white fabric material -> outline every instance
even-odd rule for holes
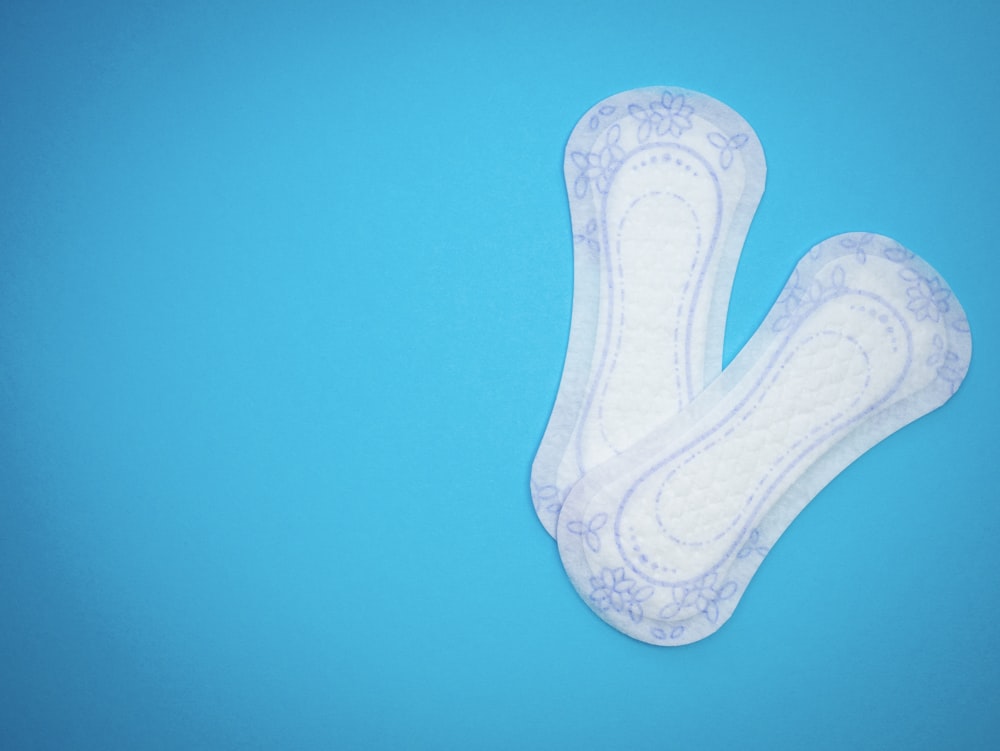
[[[969,326],[960,304],[933,268],[888,237],[856,233],[833,237],[814,248],[802,259],[766,320],[725,372],[681,411],[676,387],[653,411],[660,424],[637,442],[587,474],[573,486],[559,513],[557,540],[564,567],[583,600],[606,622],[636,639],[659,645],[683,645],[708,636],[728,620],[767,551],[806,504],[849,463],[891,433],[946,402],[964,378],[972,355]],[[672,350],[666,361],[633,357],[617,367],[631,370],[620,378],[643,396],[645,381],[676,381]],[[671,316],[675,308],[650,306],[627,320],[624,326],[657,326],[642,316]],[[622,429],[616,451],[632,435]],[[681,395],[691,394],[697,384],[684,383]],[[684,284],[671,277],[675,294]],[[560,476],[561,489],[572,475]]]
[[[625,92],[600,102],[583,117],[573,131],[566,150],[565,169],[574,238],[574,299],[569,344],[556,403],[532,468],[531,489],[536,512],[548,532],[554,535],[559,509],[573,485],[593,468],[624,451],[660,423],[675,415],[721,371],[723,334],[732,280],[749,224],[763,192],[766,169],[762,149],[754,131],[736,112],[704,94],[673,88],[648,88]]]

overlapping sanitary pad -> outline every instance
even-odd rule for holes
[[[801,261],[764,323],[725,371],[678,416],[576,483],[561,512],[557,538],[563,563],[575,588],[595,612],[616,628],[640,640],[656,644],[683,644],[708,636],[729,618],[766,553],[802,508],[849,463],[891,433],[948,401],[966,374],[972,350],[968,323],[960,304],[932,267],[889,238],[868,234],[846,234],[822,242]]]
[[[665,419],[674,415],[720,371],[725,318],[733,276],[749,224],[763,192],[765,173],[763,153],[754,131],[737,113],[706,95],[679,89],[648,88],[626,92],[600,102],[583,117],[571,134],[564,156],[574,236],[574,294],[571,332],[563,374],[556,402],[532,469],[531,493],[541,522],[553,536],[559,508],[573,484],[594,467],[624,450]]]
[[[636,639],[659,645],[682,645],[706,637],[728,620],[767,552],[805,505],[848,464],[888,435],[947,401],[966,375],[971,355],[969,324],[955,296],[931,266],[888,237],[860,232],[836,236],[816,246],[800,261],[776,303],[748,344],[717,379],[725,314],[736,259],[763,188],[764,157],[750,127],[725,106],[705,96],[676,89],[643,89],[618,95],[596,106],[572,132],[565,165],[575,233],[575,278],[572,332],[559,394],[532,471],[532,495],[539,518],[556,536],[564,568],[581,597],[603,620]]]

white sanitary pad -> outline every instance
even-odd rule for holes
[[[557,399],[532,469],[531,488],[536,512],[550,534],[554,534],[560,507],[573,485],[593,468],[622,452],[659,424],[676,414],[720,372],[725,319],[733,276],[746,233],[764,188],[765,166],[762,149],[752,129],[737,113],[706,95],[675,88],[650,88],[625,92],[598,103],[574,128],[566,149],[565,170],[574,234],[574,297],[569,344]]]
[[[544,475],[555,499],[579,475],[558,516],[558,546],[566,571],[584,601],[605,621],[630,636],[652,644],[677,645],[699,640],[717,630],[730,616],[766,553],[802,508],[849,463],[886,436],[946,402],[964,378],[972,352],[968,322],[956,298],[932,267],[889,238],[868,234],[844,234],[821,243],[803,258],[763,324],[722,375],[682,409],[703,380],[681,357],[704,360],[704,351],[683,338],[709,335],[711,359],[715,358],[722,322],[675,299],[686,283],[640,242],[628,285],[649,283],[643,264],[652,261],[655,285],[670,284],[670,303],[658,306],[643,296],[643,307],[620,323],[622,280],[617,229],[632,199],[615,203],[606,191],[598,201],[584,202],[578,191],[574,214],[578,258],[589,249],[588,223],[596,220],[596,252],[610,240],[609,266],[600,273],[605,292],[596,304],[593,277],[584,263],[584,303],[601,311],[595,322],[574,310],[575,355],[566,364],[588,372],[587,384],[572,382],[562,410],[580,415],[558,423],[576,427],[542,450],[566,447],[567,457],[589,471]],[[615,409],[620,420],[606,426],[593,416],[596,406],[619,392],[605,385],[610,371],[633,401]],[[667,354],[648,360],[637,350],[611,368],[630,327],[637,327],[642,347],[664,346]],[[725,176],[724,149],[700,152],[716,174]],[[592,362],[577,326],[598,330]],[[603,118],[590,153],[610,147]],[[703,278],[685,243],[675,243],[692,269],[690,279]],[[604,174],[579,169],[591,192]],[[633,143],[621,170],[628,175],[636,157]],[[712,142],[710,131],[716,124],[700,125],[702,140]],[[753,161],[754,181],[763,176],[759,154]],[[601,435],[613,449],[589,449]],[[535,473],[555,465],[539,456]],[[629,448],[626,441],[644,431],[649,434]],[[728,285],[728,272],[707,285]],[[744,183],[740,190],[745,208],[751,205]],[[595,469],[599,456],[616,455]],[[667,382],[667,397],[653,385]],[[639,417],[635,431],[623,424]],[[668,147],[656,153],[675,155]]]

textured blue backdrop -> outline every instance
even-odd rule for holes
[[[0,8],[0,747],[7,749],[663,748],[988,748],[1000,732],[1000,514],[995,434],[1000,419],[996,223],[1000,11],[995,3],[730,3],[539,1],[492,6],[451,0],[408,3],[6,2]],[[974,329],[973,370],[953,401],[865,455],[815,500],[768,557],[732,620],[709,640],[677,650],[651,648],[616,633],[593,616],[572,590],[529,504],[528,470],[557,388],[571,309],[571,238],[561,170],[565,137],[590,104],[623,89],[663,83],[704,91],[736,108],[758,131],[769,161],[768,187],[738,269],[727,335],[727,359],[749,338],[802,251],[835,232],[864,229],[893,236],[932,262],[959,295]]]

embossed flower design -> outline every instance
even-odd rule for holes
[[[685,610],[693,609],[697,613],[703,614],[708,621],[713,624],[718,623],[719,611],[719,603],[735,595],[737,588],[736,581],[729,581],[716,589],[715,585],[717,578],[717,573],[710,573],[690,587],[674,587],[672,592],[673,601],[660,610],[659,617],[665,620],[670,620],[676,617]]]
[[[856,259],[859,263],[863,264],[866,262],[869,249],[868,247],[873,239],[873,234],[864,234],[859,236],[852,236],[846,237],[840,240],[840,245],[845,248],[854,250]]]
[[[593,114],[588,122],[589,130],[596,130],[599,126],[601,116],[609,116],[615,112],[616,107],[611,105],[602,105],[594,115]]]
[[[783,314],[776,318],[771,329],[777,332],[787,329],[806,312],[816,307],[824,301],[843,292],[846,287],[846,275],[843,267],[838,264],[834,267],[827,287],[818,279],[813,279],[807,286],[803,286],[798,269],[794,271],[792,276],[779,297],[778,304],[783,306]]]
[[[653,101],[646,107],[636,104],[629,105],[628,110],[630,115],[639,122],[637,133],[637,137],[640,142],[646,142],[654,132],[659,136],[673,135],[678,138],[685,131],[693,127],[690,118],[694,111],[693,107],[686,104],[684,95],[672,95],[669,91],[665,91],[659,101]]]
[[[961,359],[958,354],[950,350],[943,355],[943,360],[941,365],[937,370],[937,376],[951,385],[953,394],[965,376],[967,365],[962,363]]]
[[[574,164],[580,171],[574,183],[574,192],[578,198],[583,198],[587,194],[590,184],[594,183],[598,191],[602,193],[608,192],[612,178],[624,159],[625,151],[619,144],[621,130],[619,124],[614,124],[606,133],[604,139],[604,145],[599,151],[585,153],[580,151],[572,152],[570,156]]]
[[[598,532],[607,522],[607,514],[602,512],[594,515],[586,525],[581,521],[572,521],[567,524],[567,529],[570,533],[581,536],[584,541],[593,553],[600,552],[601,542]]]
[[[649,586],[640,586],[635,580],[628,578],[623,567],[613,569],[604,567],[600,576],[592,577],[590,581],[592,589],[589,598],[601,612],[611,609],[618,613],[626,613],[635,624],[641,622],[644,615],[641,603],[647,600],[653,593],[653,588]]]
[[[664,640],[668,638],[672,639],[676,639],[682,636],[686,630],[684,625],[675,625],[668,633],[664,628],[656,627],[651,629],[651,633],[653,637],[659,640]]]
[[[760,542],[760,530],[755,527],[750,534],[746,542],[737,555],[737,558],[742,559],[754,554],[764,557],[769,551],[768,547]]]
[[[774,331],[782,331],[791,326],[802,307],[807,305],[822,294],[822,289],[816,289],[818,282],[814,281],[808,288],[801,285],[799,271],[796,269],[780,295],[777,303],[783,306],[783,314],[776,319],[772,327]]]
[[[597,238],[597,219],[591,219],[587,224],[583,232],[574,234],[573,238],[575,243],[585,243],[587,247],[591,250],[594,255],[598,255],[600,251],[600,244]]]
[[[934,322],[938,322],[942,314],[948,312],[949,306],[950,290],[943,286],[937,277],[927,278],[918,276],[915,280],[915,284],[907,289],[907,295],[909,299],[907,306],[915,315],[918,321],[928,319]]]
[[[895,263],[901,263],[907,261],[912,258],[914,254],[909,250],[898,245],[893,245],[883,249],[883,254],[885,258]]]
[[[805,289],[800,286],[800,271],[796,268],[789,279],[779,296],[777,303],[782,304],[796,306],[800,304],[806,293]]]
[[[707,135],[707,137],[710,143],[716,148],[720,150],[719,155],[720,166],[724,169],[728,169],[732,164],[736,152],[744,146],[749,140],[748,134],[738,134],[728,138],[721,133],[714,132]]]
[[[964,377],[966,369],[957,353],[946,347],[945,341],[940,334],[936,334],[932,341],[933,346],[935,351],[927,358],[926,364],[931,367],[937,367],[936,372],[939,378],[952,385],[953,393]]]
[[[686,98],[682,95],[672,96],[669,91],[665,91],[660,102],[664,112],[661,127],[665,126],[667,132],[675,136],[680,136],[684,131],[693,127],[690,118],[694,108],[684,102]]]
[[[559,489],[554,485],[549,484],[545,485],[539,485],[533,482],[533,496],[537,507],[551,513],[558,513],[562,505],[559,495]]]

